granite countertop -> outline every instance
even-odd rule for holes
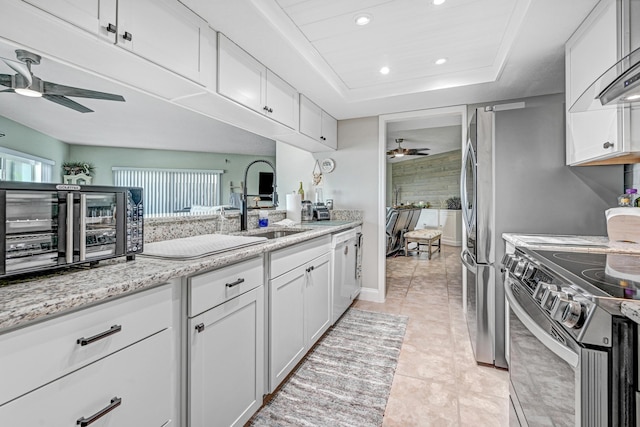
[[[620,242],[612,242],[605,236],[589,236],[555,235],[528,234],[518,233],[503,233],[502,238],[506,241],[516,246],[534,249],[553,250],[559,250],[573,252],[588,252],[607,253],[630,254],[640,254],[640,244]]]
[[[134,261],[126,261],[122,258],[104,261],[93,267],[74,267],[49,274],[36,276],[26,279],[7,280],[0,287],[0,333],[32,322],[42,320],[115,297],[163,284],[172,279],[195,274],[231,264],[272,251],[360,225],[362,221],[353,221],[331,226],[296,227],[306,229],[307,231],[276,239],[268,240],[263,243],[197,259],[185,260],[161,260],[138,255]],[[283,227],[269,227],[260,231],[283,229]]]
[[[640,324],[640,301],[623,301],[621,304],[621,310],[623,314],[632,320],[639,324]]]

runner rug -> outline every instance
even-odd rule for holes
[[[250,425],[257,426],[381,426],[406,328],[407,316],[370,312],[350,308],[345,314],[306,357],[304,361],[270,401],[250,420]]]

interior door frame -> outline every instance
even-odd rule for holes
[[[378,185],[378,199],[379,203],[378,218],[379,229],[378,238],[378,277],[377,298],[376,302],[384,302],[386,298],[386,235],[385,231],[386,221],[386,188],[387,164],[386,159],[387,127],[387,123],[442,116],[460,115],[461,119],[461,149],[465,149],[467,126],[467,105],[453,106],[413,111],[380,115],[379,118],[379,131],[378,170],[380,171]],[[466,231],[463,226],[462,233],[463,243],[466,239]],[[463,291],[466,291],[465,283],[463,274]]]

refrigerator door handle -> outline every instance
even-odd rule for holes
[[[73,193],[67,193],[66,198],[67,205],[66,236],[66,249],[65,259],[67,264],[73,263],[73,253],[74,221],[73,213],[74,209],[74,205],[73,201],[74,195]]]
[[[472,225],[475,221],[476,210],[475,201],[472,205],[471,209],[469,209],[469,201],[467,198],[468,193],[467,190],[467,164],[470,159],[472,162],[472,171],[475,176],[475,170],[476,160],[474,151],[470,140],[469,140],[466,147],[462,161],[462,165],[460,182],[462,205],[462,215],[465,226],[468,233],[471,233],[471,229]],[[473,192],[474,198],[476,193],[476,179],[474,175],[473,180]]]
[[[79,249],[80,261],[86,261],[86,234],[87,222],[86,218],[87,210],[87,196],[83,192],[80,196],[80,207],[79,218],[80,222],[79,245]]]
[[[473,271],[477,271],[477,265],[474,261],[473,264],[472,264],[467,261],[467,257],[471,258],[469,253],[467,249],[465,249],[461,252],[460,257],[463,265],[469,270]]]

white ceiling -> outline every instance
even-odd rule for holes
[[[564,91],[564,44],[598,0],[448,0],[440,7],[427,0],[181,0],[210,23],[212,28],[222,32],[336,118],[342,119],[454,105],[490,102]],[[70,143],[254,154],[275,154],[274,142],[161,101],[129,88],[44,59],[42,64],[34,67],[35,75],[62,84],[121,94],[127,99],[126,103],[75,99],[94,109],[95,113],[81,114],[41,99],[30,99],[0,92],[0,114]],[[365,11],[374,18],[368,26],[358,28],[354,23],[355,14]],[[13,57],[14,46],[0,46],[0,56]],[[392,71],[384,77],[378,72],[384,64]],[[433,65],[438,57],[449,58],[443,66]],[[0,63],[0,73],[13,73]]]

